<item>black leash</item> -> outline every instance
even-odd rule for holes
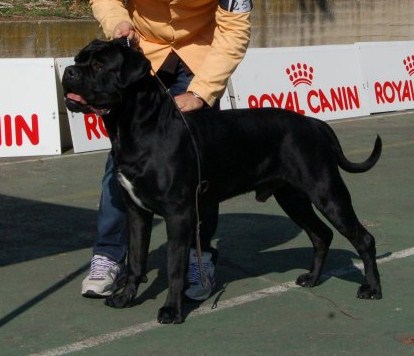
[[[174,98],[168,88],[164,84],[158,76],[154,70],[152,70],[156,79],[157,79],[159,83],[173,103],[179,113],[190,136],[196,157],[197,165],[198,183],[195,194],[196,214],[196,244],[197,256],[200,273],[201,282],[204,288],[211,287],[211,282],[207,277],[202,267],[202,255],[201,244],[200,229],[201,223],[199,209],[199,196],[207,190],[208,186],[208,182],[204,181],[205,185],[203,190],[203,183],[201,179],[201,164],[200,155],[197,143],[194,136],[189,124],[182,112],[179,108]],[[131,42],[129,38],[125,37],[124,38],[126,41],[126,46],[131,48]]]
[[[179,108],[174,98],[169,90],[153,70],[154,76],[158,81],[165,92],[171,100],[179,113],[190,136],[196,157],[197,165],[198,183],[195,194],[196,216],[196,244],[197,256],[200,273],[201,283],[204,288],[211,287],[211,282],[207,277],[202,267],[202,256],[201,243],[200,230],[202,221],[200,220],[199,203],[199,199],[200,195],[206,191],[208,187],[208,182],[206,181],[203,182],[201,176],[201,163],[200,154],[196,140],[188,122],[181,110]],[[202,187],[204,182],[204,188]]]

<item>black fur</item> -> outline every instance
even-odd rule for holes
[[[373,152],[364,163],[352,163],[346,159],[336,136],[329,125],[319,120],[281,109],[257,109],[229,110],[218,112],[208,109],[184,114],[189,126],[189,130],[170,96],[151,73],[150,64],[143,54],[125,46],[118,41],[108,42],[94,41],[80,52],[76,59],[76,64],[66,69],[63,80],[67,108],[74,111],[103,113],[103,118],[112,141],[118,172],[132,184],[134,199],[126,192],[125,199],[128,213],[130,236],[127,285],[121,293],[108,298],[107,303],[115,307],[129,306],[136,295],[139,283],[146,279],[146,268],[153,214],[161,215],[165,219],[168,239],[168,274],[169,286],[167,300],[157,315],[160,323],[183,323],[182,298],[189,247],[196,231],[196,191],[198,183],[197,159],[191,136],[195,138],[200,157],[201,178],[207,188],[200,198],[201,210],[218,202],[249,191],[256,191],[256,199],[263,202],[273,195],[289,217],[308,233],[315,251],[314,260],[310,271],[297,277],[297,284],[310,288],[317,284],[334,233],[314,212],[313,205],[352,243],[364,263],[366,282],[358,288],[357,297],[367,299],[378,299],[382,297],[379,273],[377,268],[374,238],[359,222],[352,206],[350,195],[340,175],[338,167],[349,172],[365,172],[375,165],[381,154],[381,139],[377,137]]]

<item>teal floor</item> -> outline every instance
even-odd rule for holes
[[[377,133],[383,138],[383,155],[377,165],[366,174],[343,174],[352,196],[355,209],[360,219],[375,237],[384,298],[378,301],[358,300],[355,295],[362,278],[360,270],[349,266],[360,264],[360,260],[346,239],[336,233],[324,272],[324,282],[318,287],[310,289],[296,287],[293,281],[310,266],[312,255],[311,245],[305,233],[289,220],[274,202],[257,203],[251,193],[228,201],[221,205],[219,227],[214,242],[220,252],[217,274],[219,288],[216,294],[199,306],[186,305],[187,322],[180,325],[159,325],[155,319],[158,308],[162,306],[166,295],[165,258],[166,245],[165,226],[160,217],[155,220],[149,265],[149,282],[141,286],[135,307],[122,310],[110,309],[100,300],[82,298],[80,294],[81,281],[88,271],[92,245],[96,235],[96,213],[106,152],[71,155],[49,158],[0,159],[0,355],[56,355],[70,353],[93,355],[394,355],[414,355],[414,287],[413,281],[414,258],[414,188],[414,112],[401,114],[380,115],[367,119],[347,120],[330,123],[339,136],[347,157],[354,161],[362,161],[370,154]]]

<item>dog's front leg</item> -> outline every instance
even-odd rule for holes
[[[182,215],[166,218],[166,223],[168,240],[167,255],[167,259],[168,281],[169,285],[167,298],[164,305],[158,312],[158,321],[165,324],[174,323],[183,323],[182,306],[182,294],[184,286],[186,267],[187,267],[190,242],[195,232],[196,223],[195,218],[192,213],[188,213]]]
[[[129,241],[127,279],[125,287],[120,293],[109,296],[106,300],[106,305],[117,308],[122,308],[131,306],[132,302],[136,295],[139,284],[147,281],[146,273],[147,271],[147,263],[151,232],[152,227],[153,213],[142,209],[133,204],[131,201],[127,201],[129,236]]]

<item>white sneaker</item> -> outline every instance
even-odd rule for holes
[[[102,255],[93,255],[91,262],[91,267],[89,275],[82,281],[82,295],[86,297],[96,298],[108,296],[112,294],[122,286],[125,282],[126,275],[124,266]]]
[[[202,252],[202,268],[205,278],[205,282],[203,286],[197,254],[197,252],[195,249],[191,248],[190,250],[188,271],[187,272],[187,279],[189,286],[184,293],[186,297],[192,300],[199,301],[204,301],[210,296],[216,285],[215,280],[215,266],[213,262],[213,253],[209,252]]]

